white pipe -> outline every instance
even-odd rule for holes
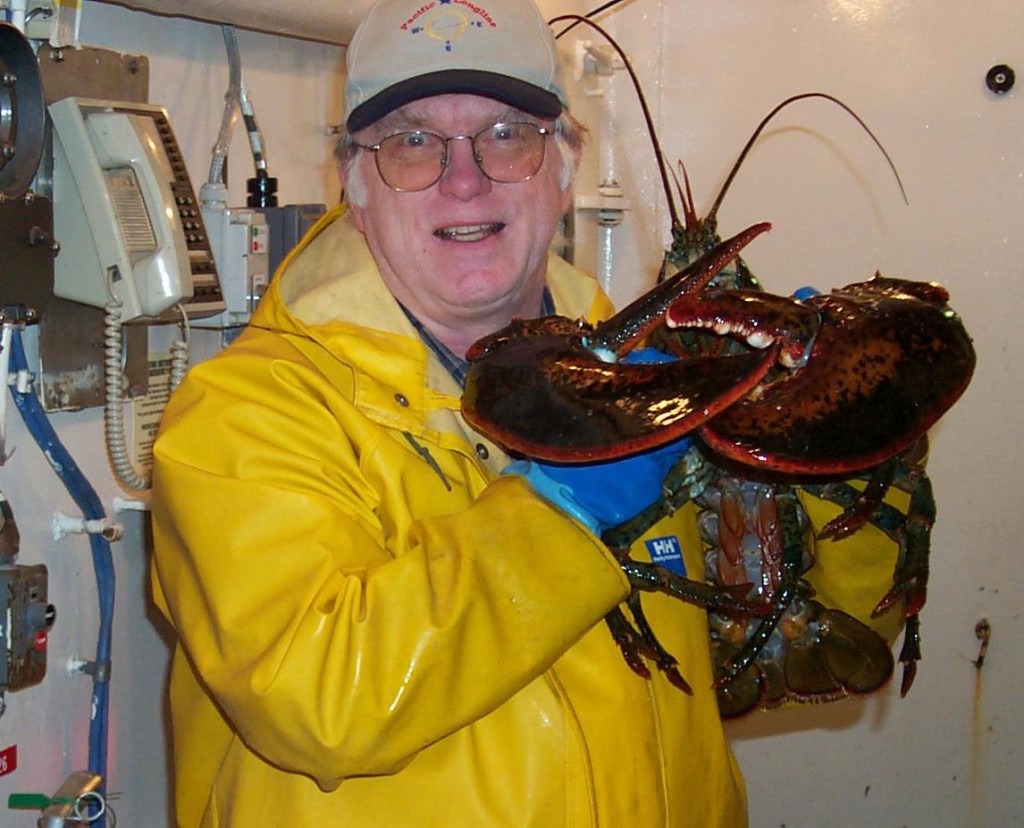
[[[600,146],[600,157],[599,180],[601,185],[618,182],[617,171],[617,131],[612,112],[613,106],[607,94],[599,98],[600,122],[599,138]],[[605,84],[606,90],[609,84]]]
[[[608,97],[606,93],[597,101],[600,114],[599,141],[599,191],[609,187],[617,188],[616,173],[616,146],[613,120],[608,103]],[[598,262],[598,280],[606,293],[611,294],[614,269],[614,252],[613,229],[617,223],[601,220],[599,215]],[[607,83],[602,84],[607,88]]]
[[[25,31],[27,8],[27,0],[11,0],[7,6],[10,12],[10,23],[20,32],[24,33]]]
[[[614,225],[599,223],[598,256],[598,269],[597,278],[599,283],[606,294],[611,294],[614,268],[614,247],[612,237]]]
[[[6,449],[7,402],[8,398],[7,390],[9,383],[10,353],[11,343],[13,336],[13,323],[4,322],[0,336],[0,465],[4,464],[7,458]]]
[[[106,2],[132,9],[168,16],[179,16],[294,37],[340,44],[347,44],[360,20],[374,0],[302,0],[298,2],[282,2],[278,0],[101,0]]]

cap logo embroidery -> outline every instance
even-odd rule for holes
[[[419,7],[401,26],[401,30],[416,34],[424,34],[443,43],[445,51],[452,52],[454,42],[461,38],[470,27],[479,28],[497,28],[497,25],[486,9],[468,0],[433,0]]]

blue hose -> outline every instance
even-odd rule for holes
[[[93,682],[92,713],[89,735],[89,771],[101,777],[101,791],[106,787],[109,697],[109,682],[115,586],[115,574],[109,541],[101,535],[90,533],[89,538],[97,584],[100,616],[96,658],[91,667]],[[11,390],[14,401],[29,431],[48,461],[87,520],[104,520],[106,516],[98,495],[58,437],[37,396],[32,390],[20,391],[12,384]],[[12,338],[10,360],[11,374],[28,370],[20,331],[15,327]],[[89,825],[102,828],[105,820],[102,816]]]

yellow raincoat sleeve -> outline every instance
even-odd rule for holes
[[[170,402],[155,451],[153,514],[155,540],[154,583],[156,603],[172,622],[193,670],[246,744],[273,766],[311,776],[326,790],[350,776],[394,773],[425,747],[491,711],[537,677],[626,595],[629,587],[618,565],[595,538],[531,493],[519,478],[501,478],[489,484],[454,467],[445,469],[454,489],[436,502],[428,516],[383,514],[407,500],[400,473],[387,485],[366,478],[415,456],[398,436],[365,420],[344,395],[278,337],[266,336],[257,349],[243,343],[195,369]],[[386,525],[409,527],[389,535]]]

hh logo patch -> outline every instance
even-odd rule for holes
[[[686,569],[682,554],[681,546],[677,537],[673,536],[662,537],[650,539],[645,541],[646,546],[651,558],[652,562],[676,573],[682,576],[686,576]]]

